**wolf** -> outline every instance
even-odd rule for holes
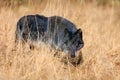
[[[73,58],[76,56],[76,52],[82,49],[84,45],[82,30],[79,28],[78,30],[76,27],[73,23],[68,20],[64,18],[59,16],[55,16],[45,17],[46,16],[35,14],[37,15],[27,15],[22,17],[18,20],[15,35],[16,33],[16,41],[20,41],[19,40],[24,42],[24,43],[29,41],[34,42],[40,41],[46,43],[46,44],[50,44],[52,47],[56,49],[64,52],[68,54]]]

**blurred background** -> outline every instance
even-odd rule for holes
[[[40,6],[44,5],[44,7],[47,3],[48,2],[53,2],[53,3],[58,1],[60,0],[55,1],[57,0],[0,0],[1,1],[0,4],[1,7],[14,7],[25,6],[29,6],[27,5],[32,6],[30,5],[36,6]],[[86,3],[91,3],[95,2],[97,6],[112,6],[113,4],[118,5],[120,4],[120,0],[67,0],[63,1],[65,0],[61,0],[59,1],[65,3],[66,2],[70,2],[74,4],[79,3],[77,4]]]

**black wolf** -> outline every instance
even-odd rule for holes
[[[28,16],[24,16],[17,22],[16,35],[16,40],[22,40],[24,42],[28,42],[29,39],[32,42],[41,41],[45,43],[49,44],[56,49],[57,49],[69,54],[71,57],[75,57],[76,54],[75,53],[82,48],[83,48],[84,44],[83,40],[82,31],[81,29],[77,29],[75,25],[71,22],[64,18],[58,16],[44,17],[46,16],[36,15],[26,15]]]

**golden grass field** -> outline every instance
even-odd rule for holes
[[[120,6],[114,3],[114,1],[113,1],[111,6],[98,6],[97,7],[96,2],[88,3],[90,2],[87,3],[83,0],[80,1],[82,2],[76,2],[73,0],[72,1],[68,0],[46,0],[41,3],[32,4],[31,4],[27,6],[11,7],[7,7],[5,6],[0,8],[0,80],[120,80]],[[83,39],[85,44],[82,50],[83,59],[84,61],[79,66],[75,67],[70,64],[66,65],[52,55],[56,51],[50,49],[49,45],[45,45],[42,43],[38,44],[36,48],[34,50],[30,50],[28,45],[23,46],[19,43],[16,47],[15,40],[15,34],[16,24],[19,19],[23,16],[29,14],[38,14],[48,16],[58,15],[68,19],[72,22],[78,27],[76,28],[81,28],[83,31]]]

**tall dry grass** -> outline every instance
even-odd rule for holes
[[[11,8],[1,8],[0,13],[0,80],[120,80],[120,14],[120,6],[116,6],[113,1],[112,6],[108,6],[104,7],[95,5],[97,4],[96,2],[88,3],[87,3],[83,0],[79,3],[72,2],[68,0],[64,1],[58,0],[54,0],[52,1],[48,0],[43,3],[47,5],[40,4],[42,5],[30,5],[33,7],[27,6],[28,7],[22,6],[16,9]],[[27,44],[23,46],[19,43],[16,47],[14,40],[15,40],[15,34],[16,24],[20,17],[21,17],[28,14],[38,14],[47,16],[58,15],[66,18],[73,22],[78,27],[76,28],[81,28],[83,31],[83,36],[85,45],[83,49],[82,48],[83,56],[83,63],[76,67],[72,66],[71,64],[65,65],[61,62],[60,62],[59,58],[55,58],[52,54],[56,52],[50,48],[49,45],[44,45],[43,43],[37,44],[35,50],[30,50],[28,45]]]

